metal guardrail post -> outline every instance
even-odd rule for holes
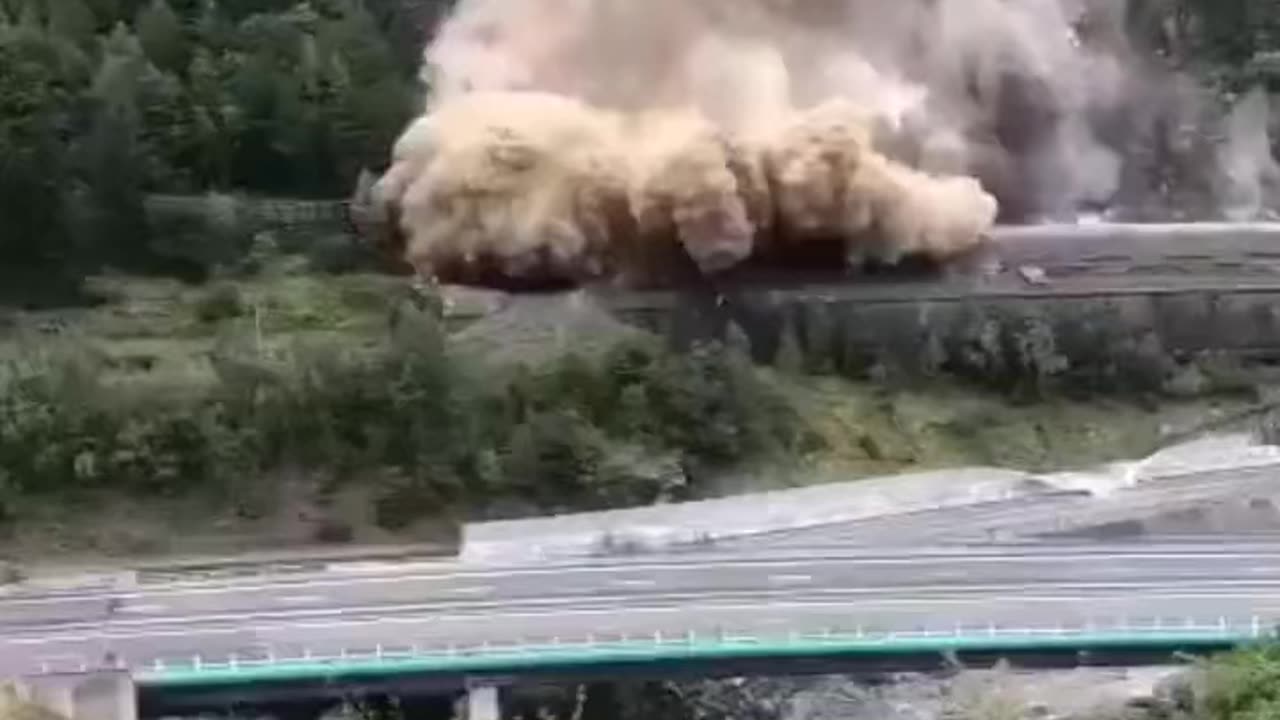
[[[1256,639],[1260,636],[1260,619],[1258,616],[1254,615],[1251,620],[1252,633],[1252,637]]]

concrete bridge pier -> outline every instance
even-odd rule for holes
[[[134,720],[138,717],[136,689],[129,673],[123,670],[105,670],[92,672],[57,674],[24,679],[17,684],[18,699],[46,708],[70,720]]]
[[[501,712],[498,687],[494,685],[473,685],[468,688],[466,699],[466,720],[500,720]]]

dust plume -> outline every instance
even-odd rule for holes
[[[422,75],[430,90],[424,113],[402,136],[375,196],[396,210],[411,262],[426,273],[453,280],[581,283],[593,278],[661,275],[682,260],[700,272],[713,273],[764,258],[775,260],[835,244],[849,263],[919,256],[941,261],[973,247],[995,221],[1061,219],[1115,202],[1126,179],[1126,151],[1170,127],[1170,113],[1152,110],[1151,88],[1171,85],[1128,41],[1124,3],[1096,0],[660,0],[461,0],[427,50]],[[1265,147],[1265,106],[1240,109],[1229,142],[1216,154],[1217,186],[1238,207],[1255,208],[1259,184],[1274,174],[1274,165],[1256,162],[1260,124]]]

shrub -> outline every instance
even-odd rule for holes
[[[178,496],[201,488],[228,488],[279,468],[303,468],[331,483],[375,481],[375,513],[379,524],[396,531],[421,518],[484,508],[505,498],[547,509],[598,508],[649,502],[672,492],[697,494],[683,468],[723,467],[765,454],[796,450],[803,436],[800,418],[746,359],[716,344],[674,355],[655,343],[624,344],[594,360],[571,356],[544,369],[477,375],[452,357],[436,326],[424,325],[372,358],[321,348],[298,348],[283,363],[252,356],[215,355],[218,383],[207,395],[129,398],[123,388],[97,386],[92,362],[18,372],[0,397],[0,456],[5,491],[21,496],[52,495],[70,498],[86,491]]]
[[[225,320],[244,316],[246,309],[242,294],[236,285],[223,282],[214,285],[204,292],[195,304],[195,314],[200,323],[212,324]]]
[[[1267,645],[1234,652],[1215,659],[1206,669],[1204,695],[1200,703],[1199,714],[1207,720],[1269,720],[1280,716],[1280,645],[1272,643]]]

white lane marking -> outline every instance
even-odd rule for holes
[[[326,572],[361,574],[372,574],[383,573],[390,574],[418,570],[440,570],[448,567],[450,563],[448,560],[428,560],[401,563],[384,561],[348,561],[331,563],[326,566]]]
[[[1215,588],[1280,588],[1280,581],[1229,580],[1225,581],[1196,581],[1177,583],[1131,582],[1102,582],[968,586],[961,589],[951,585],[841,588],[811,588],[802,592],[807,596],[843,597],[845,602],[892,601],[896,598],[933,593],[968,599],[975,595],[984,602],[992,602],[992,594],[1022,600],[1026,589],[1068,591],[1116,591],[1193,589],[1206,591],[1206,597],[1217,597],[1211,590]],[[197,623],[264,621],[278,621],[335,618],[377,611],[381,615],[432,611],[438,613],[459,608],[435,603],[411,604],[266,612],[116,620],[113,624],[114,628],[128,629],[180,624],[188,628]],[[630,596],[587,596],[526,601],[519,604],[531,609],[544,607],[543,614],[572,613],[582,610],[598,610],[609,613],[629,612],[637,606]],[[689,603],[695,606],[702,603],[749,598],[759,602],[796,593],[788,590],[760,590],[705,593],[669,593],[645,598],[645,602]],[[471,605],[470,617],[497,616],[483,610],[507,608],[512,604],[503,600]],[[62,624],[51,629],[65,631],[96,629],[97,623]],[[599,608],[599,603],[611,603],[607,608]],[[593,604],[584,607],[584,601]]]
[[[275,602],[282,605],[289,605],[290,606],[320,604],[325,602],[329,599],[322,595],[288,595],[275,598]]]
[[[37,645],[64,642],[72,643],[182,637],[226,635],[292,630],[332,630],[384,624],[392,625],[429,623],[437,625],[455,621],[479,621],[494,623],[525,619],[572,616],[618,616],[618,608],[584,608],[566,612],[562,610],[508,613],[485,617],[470,615],[430,615],[406,617],[388,617],[322,622],[282,623],[231,628],[199,629],[188,628],[134,634],[104,633],[0,640],[0,645]],[[713,612],[810,610],[829,609],[850,610],[849,602],[841,600],[814,600],[808,601],[770,602],[765,609],[759,604],[710,604],[666,606],[634,606],[626,608],[627,613],[687,614],[693,609]],[[886,608],[897,609],[907,605],[926,606],[984,605],[1004,607],[998,598],[926,598],[905,597],[884,599],[878,603]],[[1260,598],[1274,600],[1274,592],[1249,594],[1177,593],[1141,596],[1141,600],[1149,602],[1187,600]],[[1078,602],[1084,598],[1070,595],[1019,596],[1016,604],[1030,604]],[[1130,602],[1136,599],[1131,595],[1115,595],[1105,600]],[[859,611],[868,611],[864,605]]]
[[[778,575],[770,575],[768,579],[769,583],[775,585],[794,585],[811,583],[813,579],[812,576],[803,574],[782,574]]]
[[[941,570],[931,571],[925,573],[929,578],[935,580],[958,579],[964,579],[969,577],[969,573],[963,570],[959,570],[939,569]]]
[[[653,579],[647,579],[623,578],[611,580],[610,584],[621,587],[637,588],[654,587],[657,585],[657,581]]]
[[[1048,562],[1101,561],[1122,559],[1130,561],[1149,560],[1199,560],[1256,559],[1263,556],[1280,554],[1280,550],[1262,552],[1156,552],[1118,553],[1106,550],[1096,552],[1061,554],[1051,552],[998,555],[946,554],[928,553],[870,557],[857,556],[798,559],[794,557],[753,558],[710,558],[705,561],[678,563],[629,562],[594,565],[555,565],[532,568],[513,567],[401,576],[322,578],[250,585],[225,584],[212,586],[158,588],[153,590],[66,597],[0,598],[0,610],[7,606],[88,601],[112,596],[124,600],[134,600],[191,595],[217,595],[331,587],[355,588],[361,586],[429,581],[453,581],[575,575],[595,575],[621,572],[697,572],[733,568],[819,568],[827,566],[891,565],[917,566],[930,560],[962,564],[972,567],[988,564],[1042,564]]]
[[[160,613],[169,610],[169,606],[158,603],[151,603],[149,604],[125,605],[118,608],[117,612],[121,613],[140,614],[147,614]]]
[[[447,589],[448,594],[457,595],[480,596],[488,596],[494,594],[497,589],[493,586],[486,585],[484,586],[471,586]]]

